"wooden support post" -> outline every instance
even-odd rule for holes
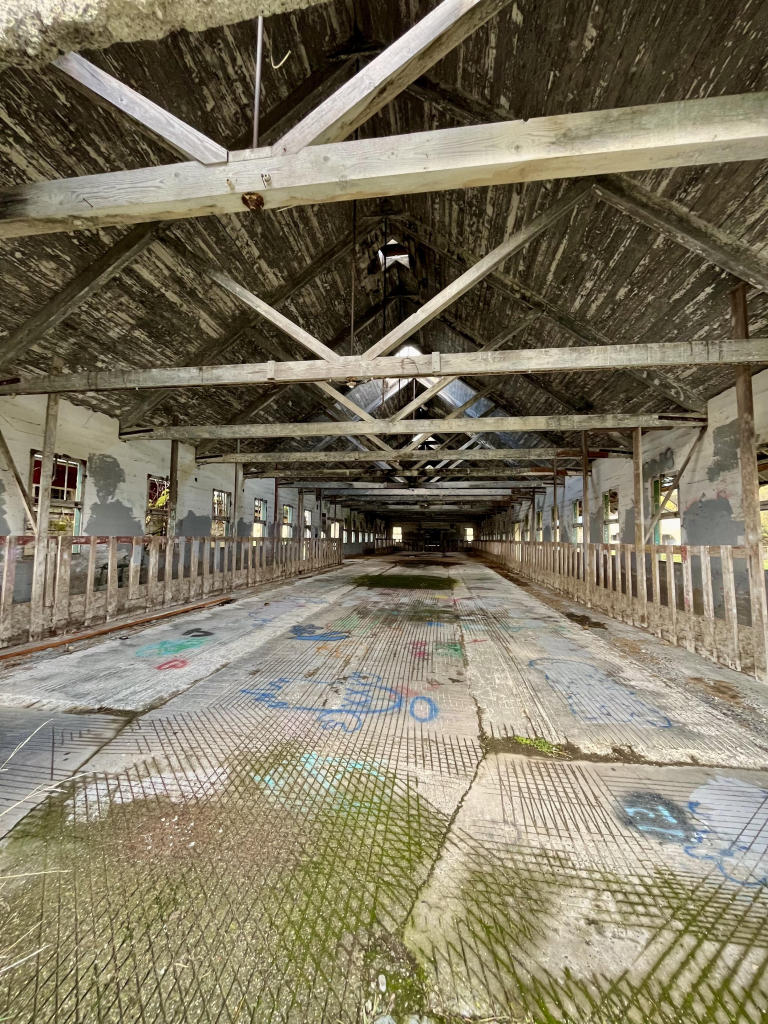
[[[636,428],[633,432],[633,462],[635,529],[635,546],[637,605],[638,613],[636,620],[642,625],[647,625],[647,606],[645,550],[644,507],[644,491],[642,453],[642,428]],[[626,566],[628,600],[631,596],[631,566],[629,560]],[[631,606],[631,600],[626,603]]]
[[[589,564],[590,540],[589,495],[589,468],[588,431],[583,431],[581,435],[582,441],[582,481],[583,485],[582,504],[582,532],[583,536],[582,551],[582,571],[586,586],[587,605],[589,605],[593,579]]]
[[[33,566],[30,612],[30,640],[40,639],[43,631],[43,610],[47,557],[51,486],[52,481],[59,405],[59,394],[49,394],[47,399],[46,414],[41,461],[37,519],[38,527]],[[56,357],[53,363],[52,372],[58,373],[63,364],[60,358]]]
[[[167,533],[168,537],[175,536],[176,528],[178,497],[178,472],[179,450],[179,442],[172,439],[171,447],[168,510]],[[177,422],[178,417],[174,415],[174,422]]]
[[[297,558],[299,563],[303,560],[304,554],[304,488],[298,488],[298,509],[297,516],[298,554]],[[296,571],[301,571],[300,564]]]
[[[277,574],[277,565],[280,541],[278,536],[279,532],[278,508],[279,496],[279,483],[277,477],[275,477],[274,484],[274,501],[273,524],[273,542],[272,546],[273,550],[272,567],[272,572],[274,578]]]
[[[735,368],[737,415],[739,431],[742,495],[746,555],[749,575],[750,600],[754,646],[754,674],[757,679],[768,682],[768,610],[766,606],[766,593],[760,510],[752,379],[750,367],[739,366]],[[748,326],[746,296],[747,284],[741,283],[731,294],[734,337],[740,339],[748,337]]]

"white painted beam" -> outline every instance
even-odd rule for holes
[[[186,387],[226,386],[281,383],[289,384],[338,380],[354,380],[430,376],[434,373],[430,355],[413,356],[391,356],[369,359],[364,356],[345,356],[332,363],[326,359],[191,367],[170,367],[147,370],[97,371],[25,378],[0,385],[0,395],[81,392]],[[504,375],[522,373],[602,370],[636,366],[678,366],[768,363],[768,338],[736,339],[580,347],[491,351],[441,354],[440,372],[446,375]]]
[[[308,115],[286,134],[275,147],[275,151],[290,154],[309,146],[342,141],[452,49],[505,6],[508,0],[444,0],[442,2]]]
[[[53,65],[76,85],[78,89],[97,101],[115,107],[119,112],[132,118],[159,136],[183,157],[208,165],[228,162],[228,153],[226,149],[158,105],[94,65],[78,54],[70,51],[53,61]]]
[[[425,431],[432,433],[474,433],[599,430],[653,429],[695,425],[702,425],[707,420],[695,414],[632,413],[628,414],[605,414],[472,418],[395,421],[389,420],[330,422],[310,422],[173,426],[155,427],[121,433],[123,440],[158,440],[233,439],[287,437],[340,436],[408,435]]]
[[[25,184],[5,191],[0,198],[0,238],[160,219],[182,218],[242,212],[243,207],[275,209],[307,204],[527,181],[768,158],[768,92],[764,92],[561,115],[306,147],[295,154],[275,155],[268,149],[230,154],[229,163],[209,166],[194,162]]]

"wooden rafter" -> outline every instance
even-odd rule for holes
[[[54,60],[53,65],[82,92],[100,104],[113,108],[137,121],[141,125],[157,135],[172,149],[183,157],[207,165],[226,163],[229,151],[172,114],[74,52],[70,52]]]
[[[275,151],[286,154],[296,153],[304,147],[342,141],[469,35],[500,11],[510,0],[444,0],[369,63],[368,66],[324,101],[283,137],[275,147]]]

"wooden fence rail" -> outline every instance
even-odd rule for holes
[[[0,537],[0,647],[70,632],[129,615],[146,613],[198,601],[265,582],[297,576],[340,564],[344,555],[341,541],[336,539],[282,539],[242,537],[60,536],[43,538],[47,546],[44,577],[38,586],[31,573],[36,540],[34,536]]]
[[[750,581],[745,548],[732,546],[650,545],[644,548],[645,592],[637,586],[637,555],[633,544],[613,543],[594,544],[582,545],[573,543],[483,540],[475,541],[473,548],[528,578],[559,591],[575,601],[616,619],[648,629],[664,640],[696,652],[713,661],[763,679],[766,673],[759,656],[756,664],[750,604]],[[765,586],[765,578],[756,583]]]

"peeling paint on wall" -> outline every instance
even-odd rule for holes
[[[737,469],[739,465],[739,427],[738,420],[734,419],[728,423],[716,428],[712,431],[713,449],[713,459],[707,470],[707,477],[710,482],[716,481],[724,473]]]
[[[719,493],[715,499],[707,499],[703,495],[686,509],[683,516],[683,526],[686,543],[696,545],[700,544],[719,545],[738,545],[744,542],[744,526],[742,521],[734,520],[731,504],[727,496]]]
[[[134,516],[134,510],[115,498],[119,485],[126,482],[125,473],[117,459],[110,455],[90,453],[88,457],[88,467],[89,481],[96,489],[97,501],[91,504],[89,518],[84,530],[86,535],[144,535],[144,523]]]
[[[209,536],[211,532],[211,516],[198,515],[191,510],[188,510],[182,519],[177,522],[177,534],[184,536]]]

